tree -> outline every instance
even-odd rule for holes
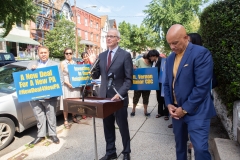
[[[159,36],[157,36],[157,33],[156,33],[151,30],[150,30],[143,25],[142,24],[139,28],[137,25],[132,25],[129,23],[127,23],[124,21],[118,25],[120,26],[118,27],[121,34],[121,39],[120,44],[123,48],[130,49],[134,54],[134,56],[136,52],[141,53],[141,52],[146,50],[149,46],[150,48],[154,47],[159,46],[159,44],[157,40]]]
[[[64,49],[68,47],[73,49],[74,51],[75,49],[75,24],[72,22],[64,18],[57,21],[57,22],[54,28],[47,33],[46,34],[44,42],[47,47],[48,47],[50,51],[51,57],[57,58],[64,59],[64,55],[63,53]],[[79,52],[83,51],[83,45],[80,44],[81,37],[78,37],[78,48]]]
[[[32,0],[1,0],[0,3],[0,23],[2,23],[2,25],[0,27],[4,29],[3,37],[7,36],[8,34],[11,30],[13,25],[17,23],[21,23],[25,24],[30,20],[35,21],[37,13],[39,10],[39,8],[34,4]]]
[[[146,25],[156,32],[159,33],[160,39],[162,42],[163,40],[164,49],[166,52],[171,50],[170,49],[165,38],[167,32],[171,25],[176,24],[181,24],[185,27],[188,32],[192,32],[198,30],[193,25],[193,23],[198,17],[200,13],[200,5],[201,5],[208,2],[208,0],[152,0],[148,6],[147,4],[147,9],[143,12],[147,15],[143,22]]]

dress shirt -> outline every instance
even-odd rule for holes
[[[39,59],[37,68],[43,68],[47,66],[48,60],[45,62],[44,62],[40,60]]]
[[[173,68],[173,79],[174,77],[173,82],[173,86],[172,84],[173,88],[173,92],[174,104],[177,104],[176,95],[175,97],[174,88],[175,82],[178,69],[180,63],[183,56],[185,52],[185,49],[182,53],[178,54],[176,54]]]
[[[108,53],[109,54],[110,51],[112,51],[111,56],[111,62],[118,48],[118,46],[112,50],[109,50]],[[108,56],[107,54],[107,63],[108,61]]]

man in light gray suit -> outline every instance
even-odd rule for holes
[[[129,100],[128,99],[128,91],[132,84],[133,70],[133,66],[131,56],[128,52],[122,49],[118,45],[120,38],[120,34],[118,30],[114,29],[110,29],[107,34],[106,38],[107,44],[109,50],[104,52],[99,55],[99,60],[100,60],[92,74],[92,79],[98,79],[101,74],[101,81],[100,92],[99,97],[106,98],[113,98],[110,100],[119,99],[119,95],[115,93],[115,92],[112,88],[108,89],[108,73],[115,73],[115,78],[113,81],[116,89],[123,98],[124,96],[124,106],[113,114],[103,119],[105,139],[106,141],[106,155],[99,160],[108,160],[117,158],[115,143],[116,136],[115,133],[115,118],[119,128],[122,139],[123,146],[123,150],[122,152],[124,160],[130,160],[130,151],[131,153],[130,144],[130,138],[128,124],[127,115],[128,117],[127,109]]]
[[[40,100],[30,101],[30,103],[33,109],[34,114],[37,120],[37,125],[38,131],[37,138],[33,141],[30,144],[34,145],[45,139],[46,134],[48,129],[49,136],[51,136],[52,141],[57,144],[59,143],[59,140],[57,136],[56,129],[56,115],[57,97],[51,97],[53,98],[44,99]],[[57,65],[60,66],[56,62],[49,60],[49,49],[43,46],[38,48],[38,52],[39,60],[29,63],[27,68],[28,70],[32,70],[49,66],[53,66]]]

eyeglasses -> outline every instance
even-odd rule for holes
[[[67,53],[69,52],[66,52],[65,55],[72,55],[72,53],[71,52]]]
[[[111,38],[112,39],[116,37],[118,38],[118,36],[117,36],[108,35],[104,37],[107,38]]]

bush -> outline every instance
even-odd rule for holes
[[[211,5],[204,10],[200,17],[200,31],[203,40],[204,46],[210,50],[213,56],[214,64],[214,71],[217,77],[218,82],[218,86],[216,90],[220,96],[224,104],[227,106],[229,113],[231,113],[233,108],[233,102],[240,99],[240,37],[239,39],[240,31],[240,0],[226,0],[217,2]]]

